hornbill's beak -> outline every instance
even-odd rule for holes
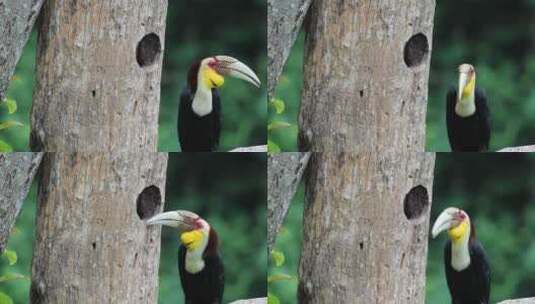
[[[158,214],[147,220],[146,225],[163,225],[172,227],[177,228],[181,231],[190,231],[196,228],[195,224],[200,217],[196,214],[192,212],[183,210],[178,210],[174,211],[171,211]]]
[[[257,87],[260,87],[261,83],[259,79],[255,73],[248,66],[236,59],[229,56],[219,55],[214,57],[217,59],[218,66],[218,70],[222,75],[226,75],[246,81],[252,84]]]
[[[458,100],[460,100],[464,97],[467,97],[473,93],[475,89],[475,70],[473,66],[469,64],[461,64],[459,67],[459,81],[458,96]]]
[[[441,232],[457,226],[463,220],[458,216],[463,213],[460,209],[451,207],[444,210],[439,216],[436,220],[433,226],[432,231],[432,237],[434,238]]]

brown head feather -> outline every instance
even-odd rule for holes
[[[219,247],[218,240],[218,236],[214,229],[210,227],[208,244],[204,252],[203,256],[212,256],[217,255],[218,251],[218,245]]]

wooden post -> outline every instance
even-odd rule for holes
[[[29,190],[42,158],[43,153],[0,153],[0,255],[3,253],[8,240],[9,235],[23,204],[23,202]]]
[[[379,0],[345,1],[318,0],[313,2],[309,10],[309,21],[306,30],[306,37],[302,99],[299,121],[299,139],[301,151],[325,152],[332,151],[339,152],[384,151],[387,146],[389,151],[412,151],[423,152],[425,148],[425,123],[428,93],[428,79],[430,63],[435,0]]]
[[[160,242],[160,228],[147,228],[143,220],[163,210],[167,155],[162,153],[97,153],[85,154],[47,153],[42,164],[42,177],[39,184],[36,236],[32,266],[32,283],[30,293],[30,303],[156,303],[158,294],[158,273]]]
[[[68,1],[64,0],[49,0],[43,7],[41,24],[39,29],[36,84],[31,119],[32,128],[30,142],[33,151],[77,152],[114,151],[157,151],[157,142],[160,84],[167,4],[167,0]]]
[[[0,44],[0,103],[4,100],[6,92],[20,57],[29,37],[40,10],[45,0],[19,0],[15,1],[9,0],[0,0],[0,36],[2,40]]]
[[[411,303],[425,303],[425,275],[429,218],[431,203],[434,162],[435,156],[431,153],[398,154],[389,156],[378,153],[345,154],[325,153],[314,153],[308,165],[303,231],[304,235],[299,270],[299,303]]]

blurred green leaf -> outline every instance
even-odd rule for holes
[[[289,281],[294,279],[294,277],[290,275],[284,274],[276,274],[268,276],[268,283],[270,283],[282,281]]]
[[[280,99],[275,98],[270,101],[270,105],[274,108],[277,114],[282,114],[285,110],[285,105],[284,101]]]
[[[0,292],[0,304],[13,304],[13,302],[11,298],[12,297],[10,297],[4,293],[2,292]]]
[[[9,273],[2,276],[0,276],[0,283],[11,281],[20,280],[26,280],[30,279],[21,274],[15,273]]]
[[[283,252],[276,250],[272,250],[271,255],[272,259],[274,260],[275,264],[277,267],[281,267],[284,263],[285,261],[285,257]]]
[[[0,123],[0,130],[7,129],[13,127],[19,126],[23,126],[23,124],[19,122],[15,121],[7,121]]]
[[[268,292],[268,304],[280,304],[280,302],[279,298],[272,293],[270,292]]]
[[[6,258],[10,266],[16,264],[17,260],[17,254],[15,251],[6,249],[2,255],[2,256]]]
[[[7,107],[9,115],[10,114],[12,114],[16,112],[17,110],[17,104],[15,100],[11,98],[8,97],[3,104],[4,105]]]
[[[1,140],[0,141],[0,152],[12,152],[13,150],[11,146],[7,143]]]
[[[280,147],[277,144],[270,140],[268,140],[268,152],[271,153],[280,153],[281,151]]]
[[[288,123],[283,121],[272,121],[268,126],[268,131],[271,131],[284,128],[287,128],[291,126],[292,125]]]

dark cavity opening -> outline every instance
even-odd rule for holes
[[[419,65],[426,59],[429,52],[429,45],[427,37],[423,33],[418,33],[410,38],[408,42],[406,43],[404,51],[404,58],[405,64],[409,67],[415,67]]]
[[[96,97],[96,90],[92,90],[91,95],[92,93],[92,97]]]
[[[364,90],[360,90],[359,94],[360,92],[360,97],[363,97],[364,95]]]
[[[137,45],[136,56],[137,61],[140,66],[143,67],[149,66],[155,63],[162,51],[160,39],[158,35],[154,33],[146,34]]]
[[[138,195],[137,202],[137,213],[141,220],[147,219],[155,215],[160,207],[162,198],[159,188],[153,185],[146,188]]]
[[[96,242],[93,242],[92,244],[92,248],[95,249],[96,249]]]
[[[427,189],[420,185],[411,189],[405,197],[404,202],[404,212],[407,218],[410,220],[419,218],[426,210],[429,204],[429,197]]]

